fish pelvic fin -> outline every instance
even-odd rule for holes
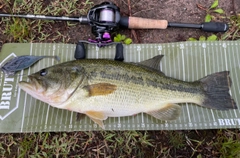
[[[89,117],[91,117],[89,118],[101,127],[101,128],[105,129],[105,127],[103,121],[104,120],[105,120],[109,117],[107,116],[102,112],[98,111],[86,111],[85,114]]]
[[[202,106],[205,107],[219,110],[236,109],[237,109],[237,107],[236,103],[232,98],[229,93],[229,90],[232,84],[231,79],[229,75],[229,71],[222,71],[224,72],[220,72],[209,75],[199,80],[201,84],[203,91],[205,97],[202,103]]]
[[[88,85],[84,87],[89,93],[89,97],[94,96],[103,95],[107,95],[113,93],[117,88],[117,86],[112,84],[106,83],[100,83],[96,84]]]
[[[157,110],[146,112],[148,114],[158,119],[163,120],[173,120],[177,119],[180,115],[181,111],[181,107],[180,106],[176,104],[169,103],[167,104],[162,108]]]
[[[90,119],[94,122],[100,126],[98,127],[102,127],[100,128],[105,129],[105,124],[104,126],[103,120],[100,120],[93,118],[90,117]]]

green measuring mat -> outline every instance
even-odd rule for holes
[[[222,41],[210,42],[198,41],[196,42],[185,42],[161,44],[133,44],[124,46],[124,54],[125,62],[137,62],[151,58],[159,54],[163,54],[164,56],[161,62],[161,69],[166,75],[171,77],[186,81],[194,81],[212,73],[229,70],[232,81],[232,85],[230,93],[238,106],[238,109],[225,111],[207,109],[191,103],[181,104],[182,108],[181,116],[177,120],[171,121],[164,121],[158,120],[149,115],[141,113],[134,116],[108,118],[104,122],[105,126],[105,130],[170,130],[193,129],[208,129],[231,128],[240,128],[240,92],[239,94],[240,85],[239,81],[240,77],[240,42],[236,41]],[[79,131],[102,130],[100,127],[83,114],[80,115],[80,120],[76,119],[77,113],[65,110],[55,108],[32,97],[20,89],[17,84],[20,80],[27,80],[27,75],[31,74],[49,66],[60,63],[52,58],[44,58],[31,67],[19,72],[13,77],[7,77],[1,71],[0,76],[0,92],[1,96],[0,113],[0,132],[31,132],[54,131]],[[13,57],[23,55],[35,55],[39,56],[46,55],[55,55],[59,56],[62,62],[74,60],[74,54],[76,45],[72,44],[40,43],[19,43],[21,44],[12,43],[3,45],[0,55],[0,63],[1,65]],[[87,58],[107,58],[114,59],[115,55],[115,45],[102,48],[93,45],[86,45]]]

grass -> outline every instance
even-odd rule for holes
[[[235,158],[240,155],[240,143],[239,130],[211,130],[210,133],[207,129],[203,131],[104,131],[82,132],[56,133],[51,133],[47,132],[43,133],[13,134],[1,134],[0,141],[0,156],[3,157],[60,157],[138,157],[205,157],[220,157],[224,158],[231,157]]]
[[[199,158],[212,157],[221,157],[223,158],[240,157],[240,132],[238,128],[234,130],[220,130],[176,131],[102,131],[55,133],[51,132],[39,133],[7,134],[0,134],[0,157],[72,157],[147,157],[159,157],[163,158],[174,157],[195,157]],[[71,23],[23,19],[13,18],[4,18],[0,23],[1,24],[0,33],[3,41],[3,35],[6,35],[4,42],[61,42],[68,43],[70,38],[66,30],[76,29],[76,23]],[[0,7],[1,11],[18,13],[22,12],[35,14],[54,15],[75,16],[77,15],[86,14],[89,8],[94,5],[92,1],[80,1],[74,0],[70,1],[56,0],[51,1],[31,0],[0,0]],[[222,40],[239,40],[240,18],[238,15],[230,17],[230,31],[223,35]]]
[[[5,30],[1,30],[3,34],[7,34],[10,42],[12,41],[25,42],[31,42],[52,41],[68,43],[69,37],[63,34],[61,30],[67,30],[72,29],[73,26],[77,25],[77,23],[64,22],[60,22],[54,23],[53,21],[39,20],[34,20],[14,18],[8,19],[10,18],[5,18],[2,22],[1,26],[6,28]],[[2,1],[2,5],[7,12],[8,13],[13,13],[18,14],[16,13],[35,14],[47,15],[58,16],[70,16],[86,15],[88,11],[92,6],[94,2],[87,0],[83,2],[79,3],[78,0],[66,1],[59,0],[53,1],[46,1],[24,0],[18,0],[14,1],[8,0],[6,1]],[[61,24],[61,27],[57,26]],[[51,29],[53,31],[48,31]]]
[[[213,143],[213,144],[218,150],[221,156],[219,156],[223,158],[227,157],[231,158],[240,157],[240,139],[239,130],[219,130],[218,133],[219,137],[217,137],[217,142]]]
[[[220,39],[225,40],[239,40],[240,36],[240,14],[236,15],[233,15],[229,17],[228,17],[230,29],[220,37],[222,38]]]

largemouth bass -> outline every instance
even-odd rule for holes
[[[235,109],[237,108],[235,101],[231,97],[229,93],[229,89],[231,82],[228,71],[219,72],[205,77],[197,81],[191,82],[187,82],[165,76],[160,70],[160,60],[164,56],[160,55],[139,63],[128,63],[103,59],[86,59],[70,61],[49,67],[28,76],[30,82],[21,81],[19,84],[20,88],[34,97],[55,107],[85,114],[101,127],[104,128],[103,121],[110,117],[117,117],[134,115],[143,112],[161,120],[173,120],[178,118],[181,112],[181,107],[176,103],[194,103],[203,107],[220,110]]]

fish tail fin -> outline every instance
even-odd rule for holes
[[[205,97],[203,101],[202,106],[214,109],[221,110],[233,109],[237,109],[237,106],[235,102],[232,98],[229,93],[229,90],[232,84],[231,79],[229,75],[229,71],[222,71],[224,72],[220,72],[209,75],[199,80],[201,83],[201,84]]]

